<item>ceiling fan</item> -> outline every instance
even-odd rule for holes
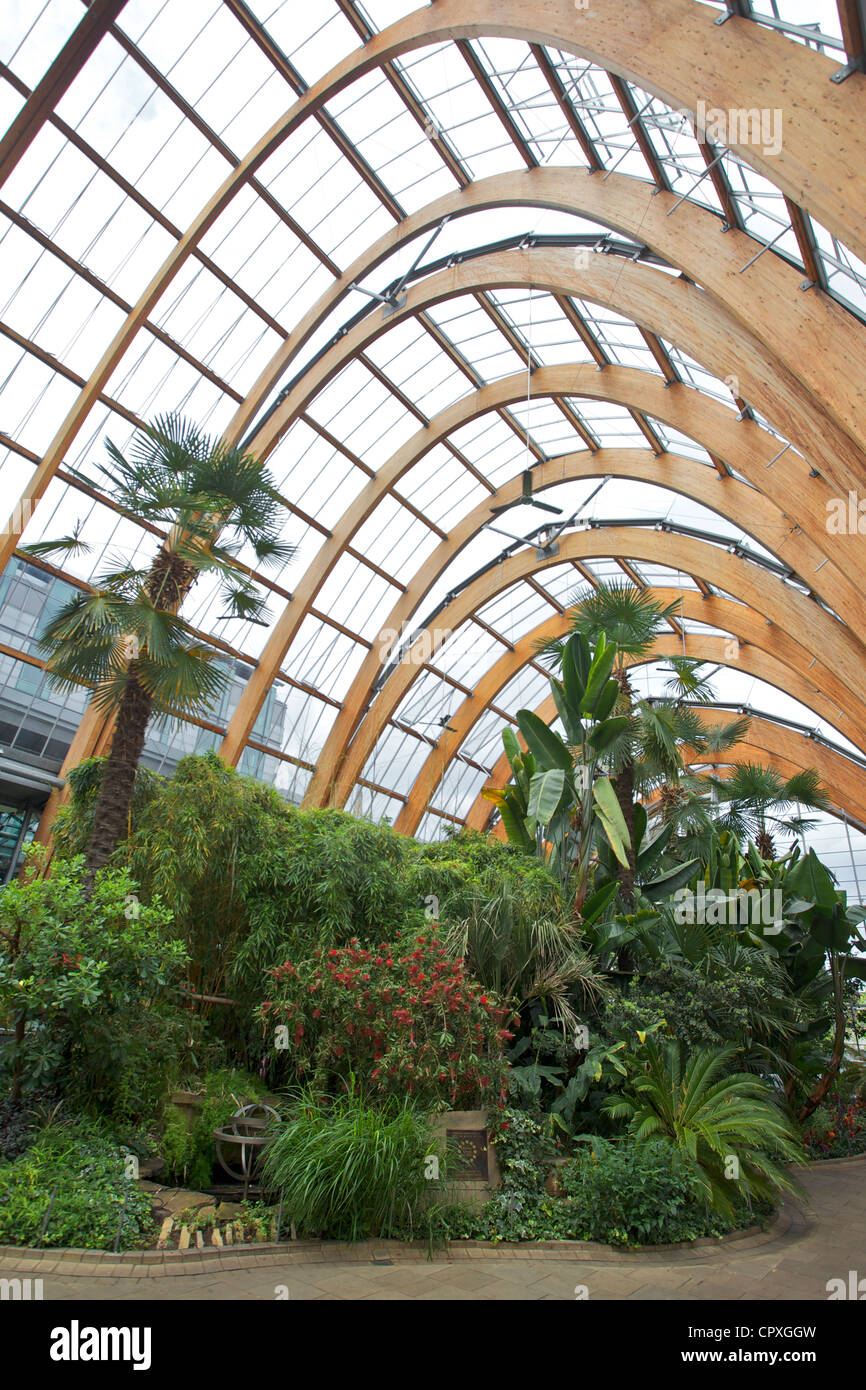
[[[529,505],[557,515],[563,515],[563,509],[547,503],[542,502],[534,498],[532,487],[532,469],[527,469],[522,476],[522,492],[520,497],[514,501],[490,507],[491,512],[498,514],[520,505]]]

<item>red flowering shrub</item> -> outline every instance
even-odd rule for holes
[[[803,1136],[803,1143],[810,1157],[818,1159],[854,1156],[866,1152],[866,1098],[857,1097],[846,1102],[839,1097],[831,1095],[813,1115],[808,1129]]]
[[[454,960],[432,936],[417,938],[410,951],[400,942],[366,950],[355,940],[345,949],[318,950],[297,965],[289,961],[271,971],[275,994],[259,1011],[278,1056],[287,1056],[305,1082],[325,1091],[334,1077],[347,1084],[351,1075],[368,1094],[413,1098],[424,1110],[470,1108],[504,1097],[505,1062],[501,1045],[512,1036],[503,1024],[509,1013],[466,976],[462,959]]]

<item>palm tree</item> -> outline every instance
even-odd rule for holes
[[[621,687],[615,713],[629,718],[629,726],[607,750],[616,797],[632,843],[627,849],[628,866],[618,868],[621,896],[628,906],[634,902],[635,889],[634,820],[636,799],[660,788],[669,788],[662,798],[670,810],[685,789],[680,748],[686,744],[699,749],[707,746],[708,733],[693,705],[709,703],[713,697],[712,688],[698,670],[703,663],[684,657],[672,657],[668,662],[671,674],[665,696],[637,701],[628,674],[627,660],[650,655],[664,623],[677,610],[677,601],[664,606],[647,591],[626,583],[601,584],[573,607],[570,614],[571,630],[582,633],[593,645],[603,634],[618,645],[613,674]],[[564,644],[560,642],[542,645],[541,653],[556,663]]]
[[[474,978],[520,1012],[529,1003],[544,1002],[551,1017],[566,1027],[576,1021],[571,1000],[579,994],[582,1006],[596,1005],[604,993],[604,983],[574,924],[555,913],[541,914],[531,896],[522,891],[520,880],[503,879],[492,897],[476,891],[468,918],[448,929],[444,942],[450,953],[463,959]]]
[[[746,1197],[770,1197],[779,1190],[797,1191],[797,1184],[780,1165],[804,1162],[790,1122],[772,1099],[766,1085],[749,1073],[725,1073],[735,1053],[734,1047],[693,1051],[683,1067],[682,1048],[675,1040],[662,1049],[648,1036],[641,1056],[627,1059],[632,1074],[621,1098],[608,1101],[603,1108],[614,1118],[626,1119],[631,1137],[639,1141],[660,1137],[676,1148],[693,1167],[713,1207],[730,1217],[734,1213],[730,1196],[738,1190]]]
[[[151,716],[168,717],[209,709],[227,680],[215,648],[200,639],[178,611],[201,573],[215,576],[225,608],[219,619],[239,618],[263,623],[264,602],[235,556],[247,544],[260,564],[283,563],[294,551],[278,539],[283,507],[264,463],[208,435],[178,414],[159,417],[134,436],[126,457],[107,440],[108,466],[100,466],[107,485],[121,509],[166,532],[148,568],[121,567],[101,575],[93,591],[76,594],[46,625],[39,636],[49,682],[62,692],[85,685],[93,689],[92,704],[100,714],[115,716],[114,732],[103,772],[86,859],[89,883],[113,852],[126,829],[136,774]],[[30,553],[86,551],[77,528],[69,538],[28,546]]]
[[[721,800],[727,804],[727,809],[718,819],[719,828],[731,830],[738,839],[752,838],[763,859],[773,861],[776,857],[773,831],[798,834],[815,823],[814,819],[788,814],[794,807],[825,811],[831,809],[829,800],[815,769],[805,769],[786,779],[774,769],[749,762],[737,766],[727,779],[712,778]]]

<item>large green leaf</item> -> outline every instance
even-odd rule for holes
[[[631,722],[629,718],[624,716],[604,720],[594,725],[588,736],[588,741],[596,752],[600,752],[610,747],[628,728]]]
[[[591,649],[587,639],[582,633],[573,633],[565,644],[562,661],[563,681],[569,702],[572,707],[579,710],[583,707],[585,690],[592,659]]]
[[[596,780],[593,786],[593,795],[598,815],[612,850],[622,867],[629,868],[627,849],[630,845],[630,836],[612,785],[607,777]]]
[[[535,774],[530,785],[530,792],[528,804],[528,816],[547,826],[559,808],[562,801],[566,783],[565,772],[560,768],[552,768]]]
[[[648,873],[656,861],[660,858],[671,838],[674,827],[672,823],[666,826],[648,843],[642,847],[636,858],[636,868],[640,874]]]
[[[617,652],[616,646],[612,643],[605,646],[598,645],[594,657],[587,682],[584,700],[584,710],[590,712],[594,712],[596,705],[600,700],[610,678]]]
[[[573,747],[581,744],[583,740],[583,728],[579,715],[579,710],[570,704],[562,682],[551,678],[551,688],[556,706],[564,727],[569,744]]]
[[[584,901],[581,914],[584,925],[588,926],[595,922],[603,913],[616,896],[619,884],[614,881],[597,890]]]
[[[816,908],[807,918],[811,937],[824,949],[835,952],[843,952],[847,950],[851,936],[851,927],[840,904],[838,902],[829,913]]]
[[[787,892],[815,904],[823,911],[830,912],[837,901],[837,891],[828,871],[818,858],[812,848],[788,873],[785,885]]]
[[[596,702],[593,714],[596,720],[603,720],[609,716],[615,705],[620,693],[619,683],[614,679],[609,679],[600,696]]]
[[[515,760],[521,758],[521,749],[517,738],[514,732],[510,727],[506,727],[502,733],[502,738],[505,752],[513,772],[515,768]]]
[[[690,881],[701,867],[701,861],[695,857],[683,865],[679,865],[653,880],[640,885],[642,894],[653,902],[661,901],[671,896]]]
[[[517,715],[518,726],[529,748],[538,760],[540,766],[539,770],[555,767],[567,772],[572,771],[572,759],[568,749],[561,738],[552,730],[534,712],[527,710],[520,710]]]
[[[535,852],[535,842],[526,827],[523,817],[511,801],[507,800],[499,809],[509,842],[516,845],[528,853]]]

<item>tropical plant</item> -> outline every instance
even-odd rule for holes
[[[860,925],[866,917],[866,905],[848,906],[846,893],[837,889],[828,871],[811,848],[789,871],[786,878],[786,891],[796,897],[786,904],[786,916],[794,919],[804,937],[798,951],[801,958],[814,965],[827,959],[832,987],[833,1037],[831,1052],[826,1066],[799,1113],[799,1121],[804,1122],[823,1101],[838,1074],[844,1054],[847,1022],[845,1012],[845,981],[866,979],[866,963],[862,955],[853,954],[853,943],[866,944]]]
[[[82,857],[56,863],[48,878],[31,875],[8,884],[0,896],[0,1015],[10,1020],[15,1030],[15,1045],[0,1050],[0,1064],[11,1081],[13,1095],[54,1087],[83,1105],[110,1112],[155,1104],[164,1083],[164,1073],[186,1044],[187,1024],[179,984],[186,957],[183,945],[169,938],[170,915],[157,899],[148,905],[139,901],[136,884],[125,870],[101,870],[88,898]],[[45,858],[40,846],[31,850],[27,863],[38,869]]]
[[[431,1110],[473,1108],[505,1093],[505,1066],[501,1044],[512,1036],[503,1023],[510,1012],[467,975],[462,961],[453,959],[434,935],[364,949],[357,940],[344,949],[316,950],[307,958],[281,965],[271,972],[271,996],[259,1010],[268,1038],[268,1065],[277,1070],[287,1060],[302,1080],[320,1092],[351,1088],[356,1082],[371,1099],[408,1096],[420,1107]]]
[[[601,584],[587,596],[582,596],[569,613],[573,634],[565,643],[543,644],[541,651],[553,664],[564,663],[566,651],[576,635],[592,644],[611,642],[616,654],[611,673],[618,687],[613,713],[611,737],[604,742],[605,759],[617,807],[616,825],[623,827],[619,846],[608,836],[618,862],[615,874],[626,910],[635,904],[638,849],[635,818],[640,800],[657,790],[661,798],[663,829],[674,822],[673,810],[683,817],[683,801],[689,805],[689,815],[705,826],[709,819],[701,804],[704,783],[685,774],[680,750],[686,745],[698,751],[723,739],[719,727],[708,729],[694,706],[710,702],[713,688],[700,673],[702,663],[683,657],[670,658],[667,695],[637,700],[629,675],[628,662],[650,655],[664,623],[676,611],[677,603],[661,605],[649,592],[624,583]],[[726,731],[725,744],[742,738],[743,723],[736,720]]]
[[[483,794],[499,808],[508,837],[526,851],[536,847],[564,884],[572,874],[576,883],[576,907],[582,906],[596,833],[603,833],[620,862],[626,864],[630,837],[608,777],[598,774],[599,759],[624,729],[628,720],[610,717],[620,689],[611,675],[617,651],[601,634],[593,650],[583,635],[575,633],[562,650],[562,679],[551,678],[551,688],[566,734],[562,737],[529,709],[518,711],[517,722],[528,748],[524,755],[512,730],[503,731],[503,744],[512,769],[513,782],[503,790],[485,789]]]
[[[221,617],[263,622],[264,602],[236,556],[248,545],[257,564],[283,563],[292,552],[279,538],[283,507],[268,470],[261,461],[202,432],[196,425],[172,413],[137,432],[125,457],[111,441],[105,442],[109,463],[100,467],[105,485],[123,511],[166,532],[149,567],[126,565],[103,574],[92,591],[78,593],[48,620],[39,637],[49,682],[59,691],[91,687],[93,709],[116,720],[110,750],[104,768],[86,857],[90,879],[111,855],[126,828],[136,774],[150,718],[208,710],[227,678],[217,649],[203,641],[178,611],[195,582],[206,572],[217,584],[226,608]],[[27,547],[30,554],[87,551],[76,530],[70,537]]]
[[[444,1179],[446,1158],[443,1141],[434,1133],[430,1118],[419,1113],[406,1098],[381,1100],[371,1105],[353,1090],[328,1100],[309,1090],[293,1095],[289,1116],[275,1129],[263,1161],[263,1182],[282,1195],[284,1210],[302,1233],[339,1239],[358,1240],[371,1236],[406,1235],[423,1228],[437,1177]]]
[[[816,822],[800,815],[800,808],[827,811],[830,807],[829,797],[821,784],[819,774],[813,769],[804,769],[787,778],[774,769],[750,761],[736,766],[725,779],[712,779],[720,800],[727,804],[717,818],[720,828],[727,829],[740,839],[752,837],[762,858],[773,861],[776,857],[773,833],[782,832],[798,835]]]
[[[452,955],[463,958],[471,975],[498,997],[510,1003],[518,1014],[530,1003],[544,1005],[547,1012],[565,1027],[574,1021],[574,998],[585,1004],[600,999],[605,987],[574,923],[559,915],[537,911],[537,904],[523,894],[521,881],[505,878],[493,896],[476,895],[468,918],[444,933],[443,944]]]
[[[640,1051],[629,1058],[630,1077],[621,1095],[604,1106],[613,1119],[626,1120],[630,1137],[639,1143],[658,1136],[677,1149],[692,1167],[713,1207],[731,1219],[737,1197],[770,1199],[780,1191],[797,1191],[797,1185],[781,1165],[802,1163],[802,1153],[791,1124],[764,1083],[746,1073],[732,1073],[727,1070],[734,1048],[695,1050],[684,1062],[684,1050],[677,1040],[660,1047],[654,1037],[647,1037]]]

